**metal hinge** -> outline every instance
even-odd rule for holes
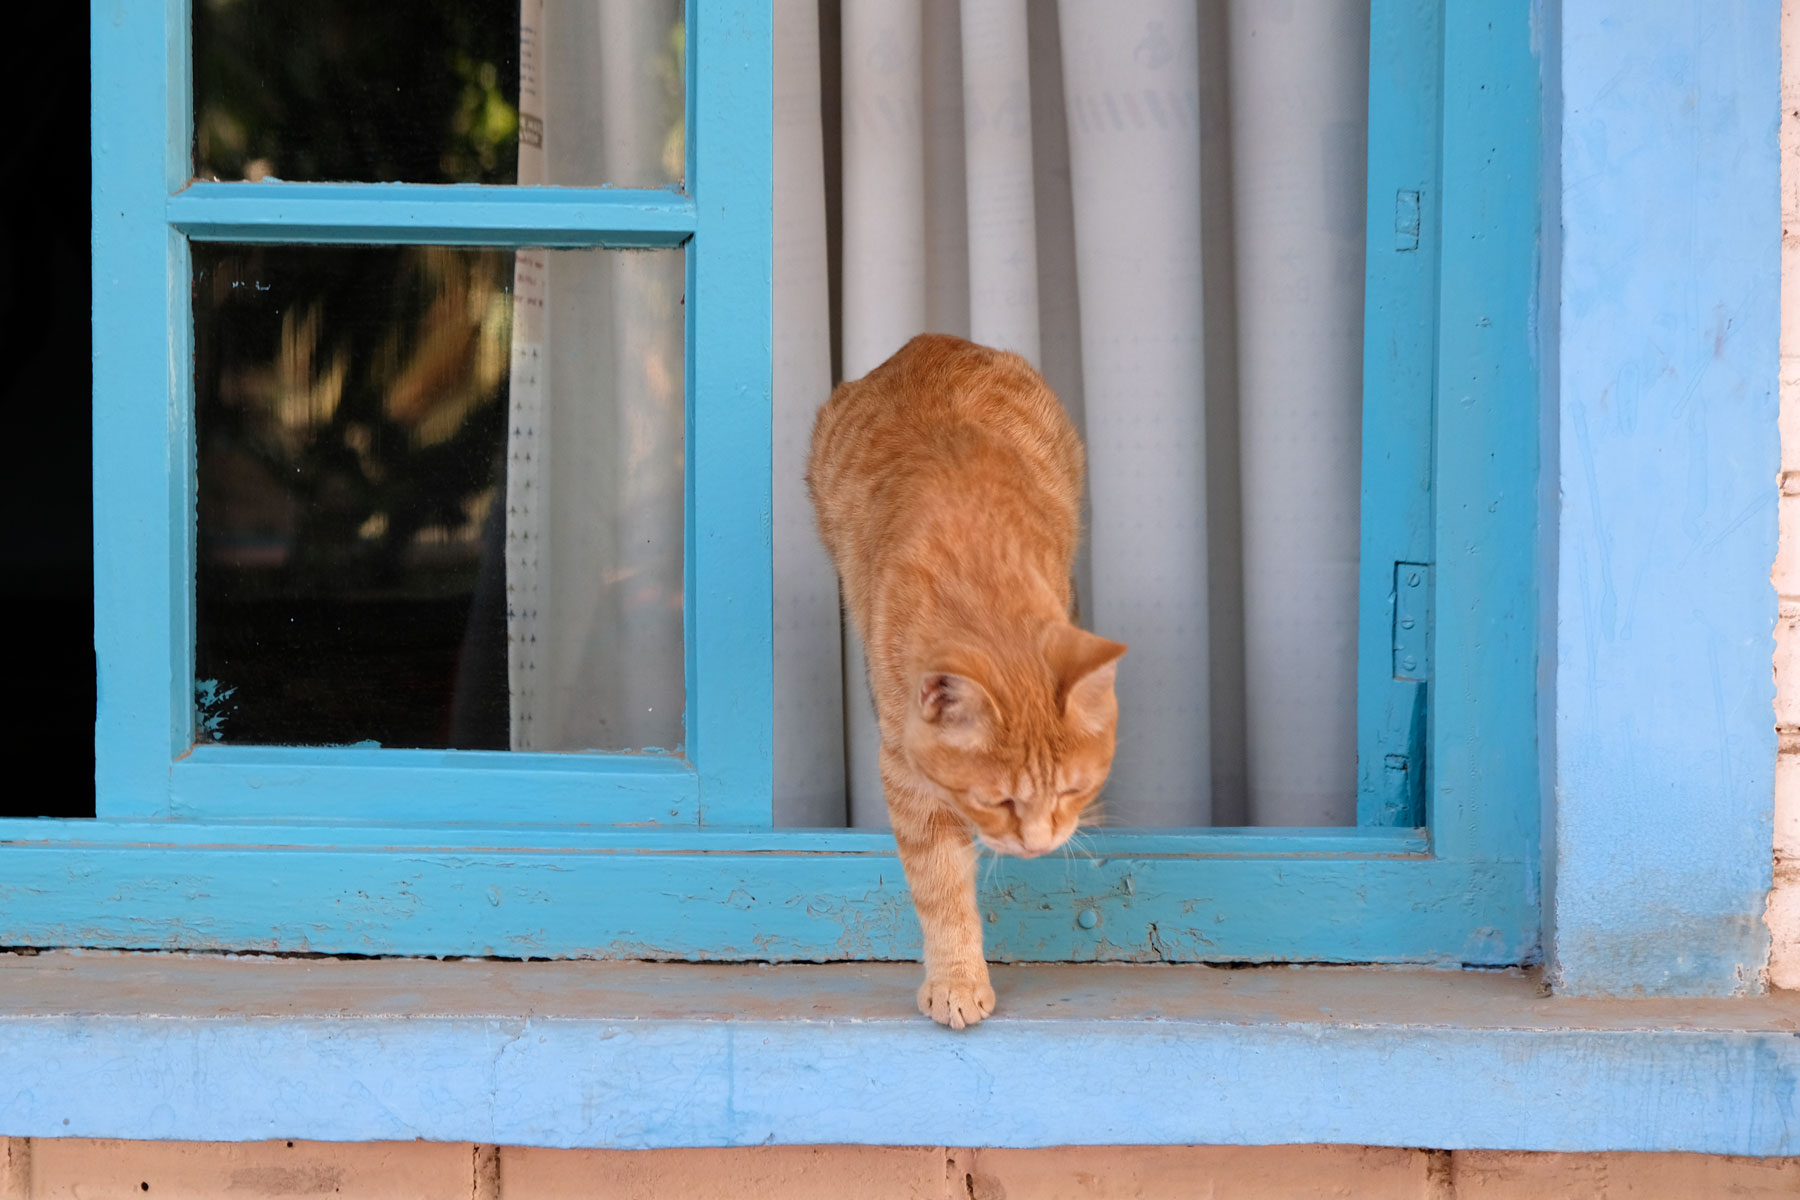
[[[1392,633],[1392,674],[1395,679],[1425,681],[1431,676],[1430,653],[1431,649],[1430,622],[1432,589],[1431,568],[1428,564],[1396,563],[1394,578],[1394,613]]]
[[[1406,694],[1397,708],[1397,749],[1384,755],[1379,824],[1413,828],[1425,823],[1426,738],[1428,689],[1431,670],[1432,573],[1428,564],[1402,562],[1395,564],[1392,638],[1392,676]]]

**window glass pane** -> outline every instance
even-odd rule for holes
[[[204,742],[560,750],[674,749],[682,742],[682,252],[514,251],[440,247],[297,247],[193,245],[198,456],[197,739]]]
[[[194,171],[202,179],[453,183],[663,186],[683,179],[685,33],[680,0],[607,0],[592,4],[486,3],[467,0],[196,0],[194,7]],[[521,145],[544,152],[541,176],[527,160],[521,173]]]

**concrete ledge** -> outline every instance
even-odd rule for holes
[[[755,967],[624,963],[273,959],[73,953],[0,957],[0,1135],[235,1141],[274,1138],[350,1141],[417,1139],[563,1147],[635,1147],[829,1143],[958,1145],[1351,1143],[1448,1149],[1683,1150],[1763,1156],[1800,1153],[1800,998],[1606,1001],[1546,998],[1527,973],[1323,968],[1028,966],[997,968],[1001,1013],[963,1035],[936,1028],[911,1010],[916,967],[906,964]]]

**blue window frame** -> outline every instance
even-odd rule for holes
[[[918,935],[887,834],[772,829],[770,454],[771,36],[769,7],[751,0],[689,0],[687,190],[190,182],[189,3],[166,1],[93,12],[96,642],[101,669],[96,820],[0,822],[7,894],[0,944],[273,949],[360,953],[780,959],[913,957]],[[189,245],[203,241],[687,249],[686,747],[682,758],[196,745],[192,702],[194,522]],[[1001,863],[984,890],[990,956],[1005,960],[1306,960],[1508,964],[1537,955],[1536,591],[1538,388],[1532,309],[1538,281],[1540,72],[1525,11],[1514,4],[1375,0],[1373,11],[1358,827],[1342,830],[1102,831],[1090,857]]]

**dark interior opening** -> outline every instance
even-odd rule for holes
[[[15,423],[14,460],[4,473],[8,533],[0,539],[0,587],[10,616],[15,712],[9,723],[15,745],[51,768],[44,775],[20,774],[0,794],[0,816],[92,817],[95,811],[93,743],[96,685],[93,633],[90,181],[88,6],[38,5],[19,8],[13,19],[24,26],[4,41],[5,74],[20,101],[13,107],[13,145],[9,155],[10,235],[3,240],[5,352],[0,354],[8,412]]]

